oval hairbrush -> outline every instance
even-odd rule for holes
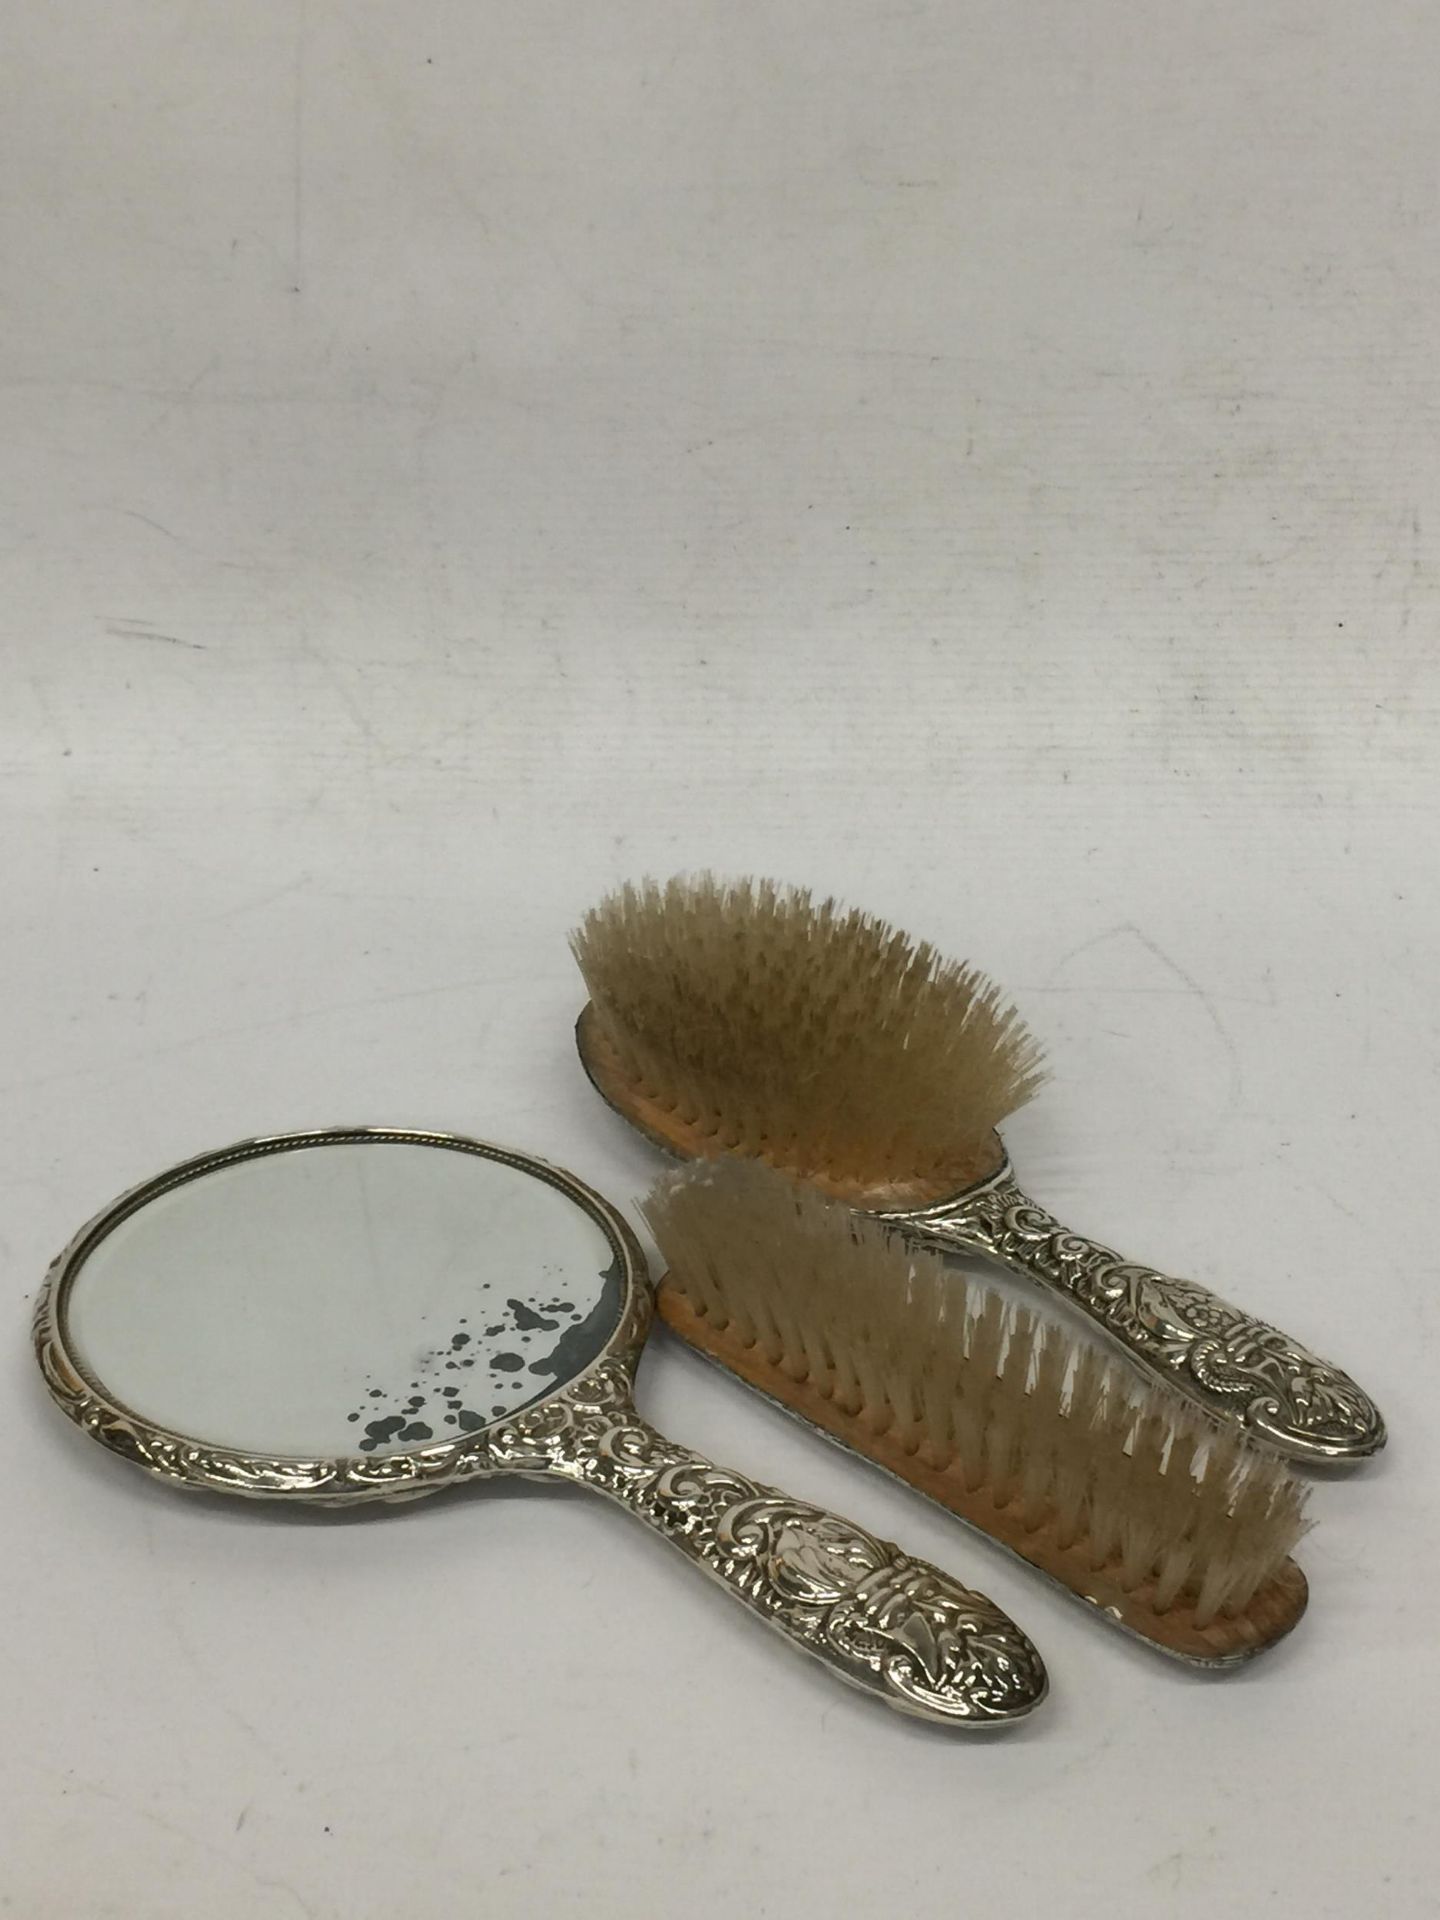
[[[1018,1188],[996,1126],[1034,1094],[1041,1080],[1039,1048],[995,984],[876,918],[769,882],[724,883],[709,877],[623,887],[591,911],[571,941],[591,996],[576,1029],[585,1071],[608,1104],[662,1149],[686,1159],[729,1153],[762,1160],[938,1249],[989,1255],[1067,1298],[1136,1361],[1217,1418],[1237,1422],[1281,1452],[1308,1462],[1357,1460],[1384,1445],[1385,1425],[1374,1403],[1348,1375],[1292,1338],[1192,1281],[1171,1278],[1064,1227]]]
[[[727,1158],[689,1167],[658,1182],[642,1208],[668,1268],[656,1297],[661,1316],[678,1336],[801,1420],[907,1482],[1089,1603],[1103,1617],[1170,1655],[1207,1668],[1236,1666],[1279,1639],[1297,1623],[1308,1598],[1304,1575],[1288,1554],[1304,1529],[1304,1490],[1277,1455],[1203,1415],[1161,1383],[1144,1387],[1082,1337],[1004,1302],[993,1289],[948,1269],[936,1254],[760,1165]]]

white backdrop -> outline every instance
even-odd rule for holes
[[[1437,727],[1436,10],[1418,0],[1221,0],[1202,8],[1002,0],[651,4],[82,0],[2,20],[0,824],[0,1266],[5,1296],[0,1907],[32,1920],[439,1920],[439,1915],[1270,1914],[1433,1913],[1436,1519],[1434,1178]],[[344,1521],[180,1499],[88,1444],[47,1405],[22,1335],[45,1262],[90,1211],[169,1161],[256,1131],[346,1120],[450,1126],[543,1152],[628,1203],[655,1168],[583,1084],[569,1046],[579,992],[563,936],[592,898],[622,877],[710,865],[834,888],[998,973],[1050,1047],[1054,1082],[1009,1132],[1022,1177],[1075,1223],[1229,1290],[1351,1367],[1390,1416],[1392,1448],[1370,1471],[1316,1488],[1311,1613],[1291,1641],[1241,1676],[1206,1683],[1127,1645],[924,1503],[803,1435],[669,1345],[641,1373],[645,1409],[718,1457],[845,1511],[981,1584],[1029,1626],[1053,1670],[1049,1708],[1002,1742],[946,1740],[841,1692],[600,1504],[523,1487]]]

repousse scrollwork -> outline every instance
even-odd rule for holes
[[[1350,1377],[1285,1334],[1216,1295],[1198,1282],[1174,1278],[1124,1259],[1115,1250],[1068,1230],[1020,1190],[1007,1167],[945,1207],[885,1216],[903,1230],[942,1246],[984,1253],[1056,1289],[1082,1308],[1137,1359],[1215,1415],[1236,1421],[1282,1452],[1311,1460],[1364,1456],[1384,1444],[1385,1428],[1377,1407]]]
[[[633,1410],[624,1365],[607,1360],[559,1397],[494,1429],[489,1442],[496,1462],[523,1472],[557,1472],[607,1495],[644,1520],[763,1617],[848,1680],[922,1716],[983,1725],[1016,1718],[1044,1697],[1045,1669],[1027,1638],[991,1602],[843,1519],[755,1483],[663,1438]]]

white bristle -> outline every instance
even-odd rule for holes
[[[1241,1612],[1279,1568],[1304,1529],[1304,1491],[1283,1463],[1197,1412],[1163,1387],[1136,1387],[1085,1342],[893,1236],[881,1225],[755,1163],[728,1159],[701,1163],[660,1181],[643,1209],[677,1288],[697,1313],[754,1347],[792,1379],[805,1379],[870,1430],[952,1472],[1033,1531],[1048,1523],[1062,1547],[1075,1545],[1129,1591],[1151,1586],[1154,1611],[1185,1606],[1198,1626]]]

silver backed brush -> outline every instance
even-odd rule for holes
[[[724,883],[705,877],[620,889],[589,913],[572,942],[592,999],[577,1025],[577,1043],[587,1072],[606,1102],[661,1148],[687,1159],[729,1153],[761,1159],[934,1248],[988,1255],[1062,1295],[1138,1362],[1218,1419],[1235,1422],[1289,1457],[1311,1462],[1358,1460],[1384,1445],[1385,1425],[1374,1403],[1349,1375],[1298,1341],[1193,1281],[1170,1277],[1066,1228],[1019,1189],[996,1126],[1033,1095],[1041,1080],[1039,1048],[994,983],[869,915],[766,882]]]
[[[756,1162],[727,1157],[687,1167],[660,1180],[642,1209],[668,1266],[656,1300],[670,1330],[801,1421],[924,1493],[1084,1601],[1096,1614],[1171,1656],[1209,1668],[1237,1666],[1290,1632],[1306,1606],[1307,1581],[1289,1554],[1304,1529],[1305,1492],[1285,1462],[1232,1426],[1220,1426],[1159,1381],[1146,1387],[1084,1337],[1006,1303],[993,1289],[950,1270],[936,1254]]]

